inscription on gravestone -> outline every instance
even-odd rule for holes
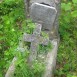
[[[47,45],[49,41],[49,38],[47,38],[40,36],[41,30],[42,25],[40,24],[36,24],[36,27],[32,35],[30,34],[24,34],[24,38],[23,36],[24,41],[31,42],[30,52],[31,51],[30,53],[29,62],[31,62],[36,59],[37,55],[37,49],[39,44]]]

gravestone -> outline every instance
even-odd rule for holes
[[[48,33],[49,35],[50,40],[59,38],[58,29],[59,28],[58,21],[59,15],[60,11],[59,13],[60,9],[60,0],[31,0],[28,2],[31,2],[27,4],[29,4],[28,9],[29,9],[28,16],[29,15],[30,15],[31,18],[32,18],[31,14],[30,14],[29,13],[30,13],[31,7],[34,3],[37,3],[48,6],[53,7],[57,12],[55,19],[54,21],[54,18],[50,15],[49,19],[50,17],[53,18],[53,24],[45,25],[45,23],[41,24],[43,25],[42,30]],[[28,0],[24,0],[26,3],[25,4],[29,1]],[[54,14],[53,13],[53,15],[54,15]],[[47,15],[47,17],[48,17],[48,16]],[[44,18],[45,18],[45,17],[44,16]],[[33,20],[34,22],[34,19]],[[46,20],[47,20],[47,19],[46,18]],[[49,27],[50,27],[50,28],[49,29]]]
[[[41,21],[43,26],[41,26],[45,29],[50,31],[53,27],[53,24],[56,17],[57,11],[54,7],[50,7],[50,6],[38,3],[33,3],[30,8],[30,16],[33,21],[33,22],[38,23],[40,21]]]
[[[30,5],[29,9],[30,7],[29,14],[30,12],[30,17],[32,20],[32,21],[36,23],[37,22],[42,21],[42,27],[43,25],[42,30],[49,34],[49,38],[51,41],[53,46],[53,50],[52,48],[51,52],[48,52],[46,62],[46,67],[45,71],[43,75],[43,77],[52,77],[53,75],[54,70],[55,70],[56,61],[58,46],[59,42],[59,38],[58,29],[59,25],[58,21],[59,15],[60,11],[59,13],[60,9],[60,0],[30,0]]]
[[[34,34],[27,34],[25,33],[23,37],[23,40],[27,42],[31,42],[30,51],[30,55],[29,59],[30,65],[32,62],[32,61],[36,60],[37,55],[37,51],[38,47],[39,44],[48,45],[49,39],[50,38],[47,38],[40,36],[41,32],[42,25],[40,24],[36,24],[36,27],[33,33]]]

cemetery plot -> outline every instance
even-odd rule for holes
[[[52,31],[53,34],[55,32],[53,31],[57,29],[53,29],[56,28],[57,24],[53,24],[57,22],[56,17],[57,19],[57,11],[56,7],[53,7],[54,3],[56,5],[54,0],[49,1],[51,0],[30,0],[33,1],[30,6],[30,7],[27,6],[28,13],[30,9],[30,13],[28,15],[30,14],[30,17],[35,24],[36,22],[36,27],[33,32],[33,34],[28,34],[24,33],[23,38],[23,42],[28,42],[32,43],[30,45],[30,50],[29,48],[30,52],[29,59],[29,64],[32,65],[32,62],[36,60],[38,53],[37,55],[38,51],[37,53],[38,50],[38,46],[41,45],[39,44],[47,46],[49,42],[49,40],[51,44],[52,42],[53,47],[54,48],[49,51],[51,52],[46,51],[48,52],[46,56],[45,63],[46,68],[45,69],[43,76],[40,77],[51,77],[53,76],[53,72],[55,68],[56,63],[56,59],[58,46],[58,40],[59,40],[58,38],[50,40],[50,38],[51,37],[54,37],[52,36],[47,37],[49,38],[46,38],[42,36],[41,35],[41,29],[44,29],[46,31]],[[12,64],[9,68],[7,72],[5,77],[9,77],[14,74],[15,69],[15,63],[12,63]],[[11,68],[14,68],[11,72],[10,70],[11,66],[14,66]],[[16,59],[14,57],[13,61],[15,59],[15,61],[12,62],[16,62]],[[22,47],[22,45],[20,49],[24,49]]]

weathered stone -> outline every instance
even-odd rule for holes
[[[44,73],[42,77],[53,77],[56,64],[56,60],[58,47],[58,43],[56,39],[52,40],[51,42],[53,46],[53,49],[49,52],[48,53],[46,59],[46,68]]]
[[[56,16],[57,12],[55,8],[53,7],[48,6],[43,4],[35,3],[34,2],[31,6],[30,12],[30,16],[32,20],[36,23],[40,23],[38,22],[41,21],[43,25],[42,27],[44,27],[46,29],[51,30]]]
[[[56,39],[61,39],[59,38],[59,33],[58,30],[59,30],[59,17],[61,13],[60,12],[61,11],[61,2],[60,2],[61,0],[55,0],[56,7],[55,7],[57,11],[57,14],[55,19],[55,21],[53,25],[54,25],[54,27],[53,30],[54,30],[53,34],[50,34],[50,36],[53,36],[53,38],[56,38]],[[52,38],[52,37],[51,38]]]
[[[10,66],[5,75],[5,77],[13,77],[14,73],[16,68],[15,69],[16,65],[15,63],[17,62],[17,57],[14,57]]]
[[[43,3],[51,6],[55,6],[55,0],[32,0],[30,1],[31,5],[33,3]]]
[[[41,26],[42,28],[41,24],[36,24],[36,27],[32,35],[30,34],[24,34],[24,38],[23,36],[24,41],[31,42],[30,52],[31,51],[30,53],[29,62],[31,62],[36,59],[37,55],[37,49],[39,44],[47,45],[49,41],[49,39],[44,37],[40,36],[41,30]]]

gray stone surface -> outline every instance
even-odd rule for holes
[[[5,77],[13,77],[16,67],[15,69],[16,66],[15,64],[17,61],[17,57],[14,57],[12,61],[10,66],[5,75]]]
[[[46,29],[51,30],[53,26],[54,21],[57,13],[57,10],[53,7],[52,7],[45,5],[37,3],[33,3],[30,8],[31,8],[30,11],[30,16],[32,20],[36,23],[40,23],[38,22],[41,21],[43,25],[42,27]]]
[[[55,38],[59,39],[60,35],[59,37],[59,31],[58,33],[59,27],[59,17],[61,13],[60,14],[61,8],[61,2],[60,1],[62,0],[55,0],[56,7],[55,7],[57,11],[56,20],[55,18],[54,27],[54,33],[53,38]]]
[[[37,55],[37,49],[39,44],[47,45],[49,41],[49,38],[47,38],[40,36],[41,30],[42,25],[40,24],[36,24],[36,27],[32,35],[30,34],[24,34],[23,40],[27,42],[31,42],[30,53],[29,62],[32,63],[32,61],[36,59]]]
[[[43,3],[47,4],[51,6],[54,6],[55,4],[55,0],[32,0],[30,1],[31,5],[33,3]]]
[[[58,45],[57,39],[55,39],[51,41],[52,45],[53,45],[53,49],[49,52],[48,52],[46,60],[46,68],[44,73],[42,77],[53,77],[56,64],[56,59],[57,55]]]

